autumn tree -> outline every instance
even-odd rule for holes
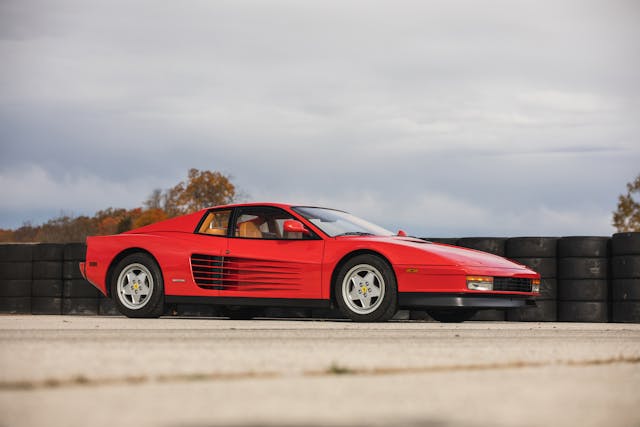
[[[157,190],[154,191],[144,204],[149,208],[157,207],[162,201],[162,207],[168,217],[173,217],[184,214],[191,213],[210,206],[227,204],[233,202],[236,194],[236,187],[230,182],[230,177],[219,172],[215,171],[201,171],[192,167],[188,174],[188,180],[179,183],[175,186],[162,193]]]
[[[627,193],[619,196],[617,210],[613,214],[613,226],[620,232],[640,231],[640,204],[638,200],[640,195],[640,175],[638,175],[634,181],[627,184]]]

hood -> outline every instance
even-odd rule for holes
[[[447,265],[456,264],[462,266],[470,266],[529,270],[527,267],[502,257],[488,253],[471,249],[431,242],[415,238],[407,237],[392,236],[388,237],[369,237],[369,239],[389,244],[413,248],[430,254],[430,258],[432,265]]]

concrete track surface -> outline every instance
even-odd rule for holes
[[[393,322],[382,324],[357,324],[343,321],[285,320],[234,321],[223,319],[170,318],[137,320],[114,317],[39,316],[1,316],[0,321],[0,426],[109,426],[165,426],[169,427],[246,426],[499,426],[640,426],[640,324],[511,323],[471,322],[460,324]]]

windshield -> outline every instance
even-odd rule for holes
[[[392,232],[369,222],[345,212],[323,208],[309,207],[294,207],[293,210],[301,215],[331,237],[347,235],[360,235],[391,236],[395,234]]]

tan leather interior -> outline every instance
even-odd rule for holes
[[[246,221],[238,224],[238,237],[253,238],[263,238],[262,233],[258,227],[254,222],[250,221]]]
[[[213,235],[219,235],[224,236],[227,232],[226,227],[217,227],[215,223],[213,222],[216,217],[214,214],[209,214],[198,231],[201,233]]]

